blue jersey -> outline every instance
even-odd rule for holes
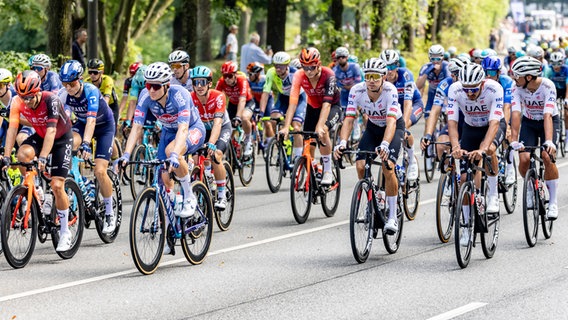
[[[568,81],[568,66],[564,65],[562,65],[560,71],[555,73],[554,68],[550,66],[546,68],[545,72],[545,76],[554,82],[556,88],[559,89],[565,89],[567,85]]]
[[[434,64],[430,62],[422,66],[419,73],[419,77],[423,75],[427,75],[427,80],[429,84],[428,95],[432,94],[433,95],[435,94],[438,84],[444,79],[451,76],[451,75],[447,67],[448,62],[442,60],[442,67],[440,73],[438,74],[435,73]]]
[[[64,105],[65,108],[69,107],[72,112],[76,115],[78,121],[86,122],[87,118],[96,118],[96,125],[103,124],[110,122],[114,122],[114,116],[110,108],[97,87],[89,83],[82,83],[83,89],[81,96],[77,98],[68,94],[65,88],[61,89],[59,92],[59,96]]]
[[[134,123],[143,125],[146,118],[146,114],[150,112],[159,120],[162,126],[165,131],[174,132],[178,130],[178,124],[188,124],[190,129],[201,122],[199,111],[195,106],[188,90],[178,85],[171,85],[168,91],[166,102],[164,107],[158,102],[151,99],[146,88],[141,92],[135,112],[134,117]]]
[[[187,83],[183,84],[174,76],[176,75],[172,75],[172,77],[170,81],[170,84],[175,85],[179,85],[185,88],[190,92],[194,91],[193,90],[192,81],[190,76],[191,72],[191,68],[187,71],[188,75]]]
[[[397,80],[394,84],[397,89],[398,93],[398,101],[403,111],[404,111],[404,101],[409,100],[413,102],[413,104],[418,103],[418,101],[421,101],[421,95],[414,81],[413,75],[410,71],[405,68],[397,68],[398,75]]]
[[[434,100],[433,105],[437,105],[442,107],[442,109],[445,105],[447,99],[450,85],[454,82],[452,77],[448,77],[444,79],[437,86]]]
[[[335,75],[338,87],[343,91],[350,91],[346,89],[345,90],[345,86],[352,86],[358,83],[362,82],[361,71],[359,66],[355,63],[348,63],[348,67],[347,70],[342,70],[340,65],[338,63],[333,69]]]
[[[54,72],[49,70],[46,74],[45,78],[41,80],[41,90],[44,91],[48,91],[57,94],[58,92],[62,87],[58,74]]]
[[[266,83],[266,76],[262,75],[259,75],[259,77],[258,81],[251,81],[249,78],[248,83],[252,93],[255,100],[260,101],[263,91],[263,89]]]
[[[503,102],[505,103],[509,103],[509,105],[512,101],[512,100],[513,79],[506,75],[501,75],[500,74],[498,83],[499,82],[503,88],[504,92],[504,97]]]

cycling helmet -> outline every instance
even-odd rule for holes
[[[176,50],[171,53],[170,54],[168,58],[168,63],[177,63],[175,62],[184,63],[189,63],[190,61],[190,57],[188,53],[182,50]]]
[[[507,52],[510,54],[512,54],[517,52],[517,48],[515,46],[511,46],[507,48]]]
[[[559,48],[559,42],[557,41],[552,41],[550,44],[550,49],[555,50]]]
[[[224,63],[221,68],[221,72],[224,74],[228,74],[237,72],[238,68],[236,62],[232,61],[228,61]]]
[[[29,70],[25,70],[17,75],[15,83],[15,88],[18,95],[22,97],[29,96],[37,93],[41,91],[41,80],[39,75],[35,71]]]
[[[247,72],[252,73],[260,73],[262,70],[263,72],[264,67],[263,65],[257,62],[253,62],[249,64],[248,64],[247,68]]]
[[[450,47],[449,47],[447,51],[451,54],[449,55],[455,55],[457,52],[457,48],[453,46],[452,46]]]
[[[209,81],[212,81],[212,72],[208,67],[204,66],[197,66],[191,70],[191,77],[192,79],[201,78],[205,78]]]
[[[515,76],[525,76],[530,75],[535,76],[539,76],[542,70],[542,63],[538,60],[532,57],[528,56],[524,56],[517,59],[512,63],[511,70]]]
[[[470,86],[479,85],[485,77],[485,73],[481,65],[477,64],[468,64],[463,67],[460,71],[459,76],[459,80],[463,85]]]
[[[336,53],[334,50],[331,54],[331,58],[335,63],[336,59]]]
[[[144,75],[147,68],[148,67],[144,65],[140,65],[140,66],[133,77],[132,82],[133,86],[138,86],[136,87],[143,88],[145,85],[145,80]]]
[[[489,57],[485,57],[482,61],[482,68],[485,70],[500,70],[501,66],[501,61],[498,57],[494,56],[487,56]]]
[[[526,55],[525,51],[522,50],[518,50],[515,54],[516,58],[522,57]]]
[[[335,54],[336,58],[343,57],[349,57],[349,50],[345,47],[341,46],[343,47],[339,47],[335,50]]]
[[[132,63],[129,67],[129,74],[132,76],[134,76],[139,68],[143,65],[142,64],[141,62],[134,62],[136,63]]]
[[[349,54],[347,61],[353,63],[358,63],[358,57],[356,56],[351,54],[350,56]]]
[[[89,69],[104,70],[104,64],[102,60],[98,59],[90,59],[87,64],[87,68]]]
[[[66,62],[65,62],[61,68],[59,72],[59,76],[61,81],[64,82],[71,82],[77,80],[81,78],[84,71],[84,70],[80,62],[76,60],[70,60]]]
[[[33,64],[33,60],[35,55],[33,55],[29,57],[28,62],[27,62],[29,67],[31,68]]]
[[[378,73],[384,76],[385,75],[387,74],[387,65],[385,61],[381,59],[377,58],[370,58],[365,61],[362,66],[362,71],[365,73]]]
[[[542,58],[544,55],[544,51],[541,47],[533,45],[528,48],[527,49],[526,54],[531,57],[538,59]]]
[[[465,65],[469,64],[469,61],[465,62],[462,60],[458,58],[451,58],[448,65],[448,69],[451,73],[455,73],[460,71]]]
[[[387,64],[388,65],[399,64],[400,57],[398,53],[394,50],[388,49],[386,50],[385,50],[381,53],[379,58],[386,62]]]
[[[540,46],[542,49],[547,50],[549,47],[548,43],[546,42],[542,42]]]
[[[311,48],[306,48],[301,51],[299,59],[301,64],[306,65],[315,64],[319,64],[320,62],[320,54],[319,50],[313,47],[309,47]]]
[[[480,49],[474,49],[472,52],[472,59],[479,58],[481,58],[482,50]]]
[[[161,62],[157,62],[150,64],[147,68],[144,73],[144,77],[146,81],[155,82],[159,82],[163,84],[170,82],[172,76],[172,72],[168,64]]]
[[[45,54],[38,54],[33,56],[32,57],[32,66],[34,65],[41,66],[46,68],[50,68],[51,66],[51,61],[49,57]]]
[[[273,64],[278,64],[282,65],[289,64],[291,59],[290,55],[287,53],[283,51],[279,51],[273,56],[272,61]]]
[[[438,56],[442,57],[443,56],[445,51],[443,47],[441,45],[437,44],[435,45],[433,45],[429,48],[428,53],[429,58],[431,58],[433,56]]]
[[[290,66],[295,67],[297,69],[301,69],[302,67],[302,66],[299,59],[297,58],[294,59],[290,61]]]
[[[447,61],[448,60],[449,60],[451,56],[450,52],[446,51],[445,53],[444,51],[443,59]]]
[[[13,82],[13,77],[12,73],[8,70],[4,68],[0,68],[0,83],[9,83]]]
[[[467,54],[464,53],[459,55],[454,59],[458,59],[462,63],[462,67],[466,65],[466,64],[470,64],[471,62],[470,56]]]
[[[482,51],[482,55],[484,58],[488,56],[497,56],[497,52],[494,50],[490,48],[486,49]]]
[[[563,53],[561,52],[554,52],[550,55],[550,59],[549,59],[551,63],[560,63],[564,64],[564,62],[565,58]]]

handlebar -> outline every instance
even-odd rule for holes
[[[384,163],[381,161],[377,161],[373,159],[378,155],[375,151],[361,150],[346,149],[341,151],[343,155],[344,154],[364,154],[365,156],[365,160],[367,161],[369,160],[371,164],[377,165],[381,165]],[[345,169],[345,167],[343,164],[342,158],[339,158],[337,161],[340,169]],[[388,161],[384,162],[386,169],[388,170],[392,170],[392,167],[390,166]]]
[[[288,133],[291,135],[301,135],[305,138],[303,139],[310,138],[315,138],[318,144],[325,147],[327,145],[319,139],[319,134],[315,132],[311,131],[292,131]]]

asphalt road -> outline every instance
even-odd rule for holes
[[[63,260],[56,255],[50,242],[38,244],[31,261],[24,269],[14,270],[0,256],[0,319],[184,319],[188,318],[209,319],[468,319],[568,319],[568,230],[565,217],[568,201],[567,159],[558,159],[560,175],[559,197],[560,217],[555,223],[552,238],[544,241],[541,232],[537,245],[530,249],[525,242],[520,202],[512,215],[503,215],[497,251],[492,259],[484,259],[479,243],[474,249],[469,267],[462,270],[456,262],[453,239],[442,245],[437,238],[435,224],[435,196],[437,179],[428,185],[421,173],[422,190],[420,207],[415,221],[405,221],[400,251],[392,255],[386,252],[380,239],[374,241],[371,255],[366,263],[358,265],[351,253],[348,222],[350,200],[356,176],[353,166],[343,170],[340,206],[334,218],[326,218],[319,205],[313,207],[308,221],[301,226],[296,223],[291,213],[288,178],[279,193],[271,195],[266,183],[263,166],[258,166],[252,185],[247,188],[238,187],[235,217],[229,230],[221,233],[216,226],[208,257],[201,266],[190,266],[177,246],[177,256],[165,256],[155,274],[145,277],[134,268],[128,242],[128,226],[132,202],[128,188],[123,188],[125,200],[123,226],[114,244],[104,245],[93,228],[86,230],[81,248],[73,259]],[[412,130],[420,138],[422,126]]]

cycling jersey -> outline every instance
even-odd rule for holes
[[[296,73],[297,69],[293,67],[289,66],[289,71],[286,77],[282,80],[277,74],[275,68],[272,68],[267,71],[265,78],[266,80],[264,84],[263,91],[268,93],[272,92],[289,96],[291,91],[294,75]],[[302,94],[304,89],[300,89]]]
[[[559,72],[555,72],[553,68],[554,67],[549,66],[545,71],[544,73],[546,78],[550,79],[555,85],[557,89],[566,89],[568,82],[568,66],[564,65],[562,65],[560,70]]]
[[[329,103],[333,105],[339,105],[340,95],[336,83],[335,73],[330,69],[326,67],[321,67],[321,72],[320,77],[315,87],[313,87],[305,73],[304,70],[298,70],[294,75],[290,96],[290,104],[297,105],[302,87],[307,95],[308,103],[310,107],[318,109],[322,107],[323,103]]]
[[[433,105],[437,105],[443,107],[445,107],[446,100],[448,96],[448,92],[450,87],[453,83],[453,79],[451,76],[442,80],[437,86],[434,100]]]
[[[49,70],[48,70],[44,79],[41,79],[41,91],[48,91],[57,94],[60,89],[62,89],[62,85],[59,78],[58,74],[53,71]]]
[[[189,75],[191,74],[191,70],[190,68],[187,72],[188,76],[187,81],[185,84],[181,83],[181,81],[176,78],[175,75],[172,75],[172,77],[170,81],[170,84],[175,85],[179,85],[185,88],[190,92],[194,92],[193,91],[192,81]]]
[[[248,80],[256,107],[257,111],[260,110],[260,103],[263,92],[263,89],[266,83],[266,75],[259,75],[257,81]],[[271,92],[270,92],[265,110],[265,114],[270,114],[274,101],[273,97]]]
[[[374,103],[368,96],[366,84],[365,82],[359,83],[352,87],[350,91],[349,99],[346,111],[346,117],[350,117],[355,118],[357,115],[357,108],[359,107],[362,112],[368,115],[368,120],[372,123],[380,127],[385,127],[387,117],[391,117],[398,119],[402,117],[402,113],[401,108],[398,102],[398,95],[396,87],[388,81],[383,81],[382,91],[378,99]]]
[[[412,101],[413,105],[422,102],[420,93],[414,81],[413,75],[410,71],[405,68],[398,68],[398,76],[396,81],[393,85],[397,88],[398,96],[398,101],[403,111],[404,101],[408,100]]]
[[[236,74],[237,80],[235,86],[230,86],[225,83],[224,77],[220,78],[216,85],[216,90],[223,92],[228,96],[229,102],[233,104],[238,105],[239,99],[241,97],[245,97],[247,102],[253,99],[251,91],[249,86],[248,81],[245,76],[241,74]]]
[[[202,121],[204,125],[206,130],[212,130],[215,118],[222,118],[223,120],[222,125],[230,123],[230,119],[226,110],[226,102],[225,95],[221,92],[210,88],[209,93],[209,97],[205,105],[205,106],[201,103],[195,91],[190,94],[194,104],[197,108],[199,112]]]
[[[522,112],[522,115],[527,118],[533,120],[543,120],[545,112],[555,117],[558,113],[556,106],[556,89],[553,82],[550,79],[542,78],[542,82],[536,91],[532,93],[528,90],[517,86],[513,87],[512,98],[512,111],[517,111]]]
[[[419,73],[419,77],[426,75],[426,78],[429,84],[428,91],[428,98],[426,106],[426,110],[428,113],[433,104],[437,86],[444,79],[451,75],[447,67],[448,63],[446,61],[442,61],[440,72],[437,75],[435,72],[435,65],[430,62],[422,66]]]
[[[14,97],[10,109],[9,124],[9,128],[19,128],[20,115],[23,115],[29,122],[39,137],[44,138],[48,127],[55,127],[56,129],[55,140],[63,136],[71,130],[71,124],[70,119],[64,111],[63,104],[56,94],[47,91],[43,91],[38,105],[35,109],[28,108],[19,96]]]
[[[59,96],[64,105],[68,106],[76,116],[78,121],[82,122],[86,122],[87,118],[96,118],[96,125],[112,122],[114,122],[114,116],[110,108],[107,103],[103,98],[98,88],[92,84],[88,83],[83,83],[83,89],[80,97],[76,97],[69,95],[66,89],[64,88],[59,92]]]
[[[449,90],[447,111],[448,119],[457,122],[459,121],[459,111],[462,111],[465,123],[472,127],[481,127],[488,126],[490,121],[496,120],[499,121],[503,118],[503,89],[499,83],[490,79],[484,79],[481,85],[481,92],[476,100],[470,100],[464,91],[461,82],[456,82],[451,85]]]
[[[335,65],[333,69],[336,78],[337,84],[341,91],[341,104],[343,108],[348,104],[349,90],[344,87],[347,86],[352,86],[362,81],[361,71],[359,65],[355,63],[347,62],[347,69],[343,70],[339,64]]]
[[[111,105],[115,103],[117,103],[117,98],[114,86],[114,82],[112,78],[110,76],[102,74],[104,75],[100,76],[102,77],[101,81],[100,86],[98,86],[99,90],[104,97],[109,97],[109,101],[108,104]],[[91,78],[87,78],[84,82],[93,84],[92,80]]]
[[[130,77],[124,80],[123,91],[123,96],[128,96],[133,82],[132,77]]]
[[[501,85],[504,91],[504,98],[503,103],[508,103],[510,104],[512,100],[512,89],[514,85],[514,81],[509,76],[502,74],[499,77],[499,82]]]

